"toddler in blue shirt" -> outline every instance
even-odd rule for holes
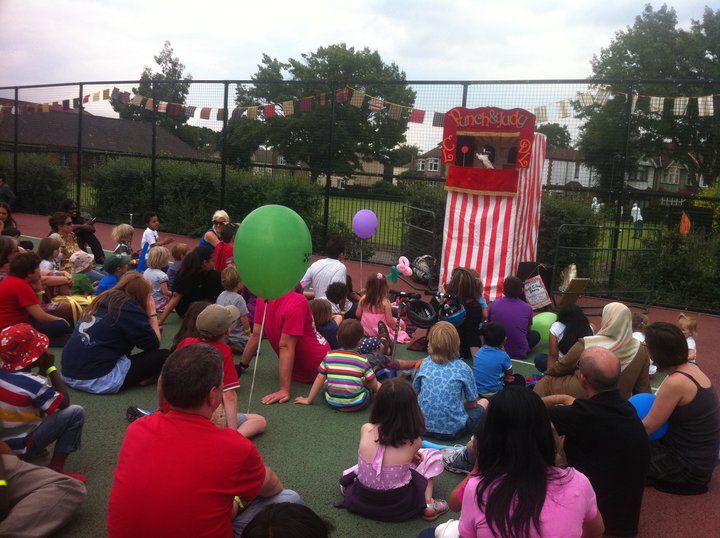
[[[473,358],[473,371],[477,390],[480,395],[490,395],[496,393],[509,384],[525,385],[525,379],[519,374],[514,374],[511,359],[503,348],[506,338],[506,331],[501,323],[489,322],[484,325],[482,332],[484,345],[476,352]]]

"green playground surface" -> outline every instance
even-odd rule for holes
[[[252,402],[248,402],[253,370],[242,377],[239,392],[239,411],[261,413],[268,421],[267,431],[254,440],[265,462],[277,472],[286,487],[298,491],[306,505],[334,524],[336,537],[377,536],[414,536],[428,524],[420,518],[402,523],[382,523],[365,519],[333,506],[340,497],[338,480],[343,470],[356,464],[359,427],[368,420],[369,410],[348,414],[333,411],[318,398],[312,406],[299,406],[291,403],[262,406],[260,399],[277,388],[277,357],[265,341],[261,347]],[[113,480],[113,472],[127,423],[125,413],[129,404],[149,409],[155,408],[155,386],[127,390],[116,395],[91,395],[70,389],[72,402],[84,406],[87,415],[82,449],[68,459],[68,470],[86,475],[88,492],[86,501],[72,521],[59,535],[69,537],[92,537],[104,535],[108,499]],[[435,497],[446,498],[463,476],[445,472],[435,480]],[[179,325],[179,319],[174,313],[164,325],[163,345],[168,348]],[[530,361],[515,361],[514,368],[519,374],[530,375],[536,372]],[[409,351],[403,346],[398,346],[397,357],[416,360],[424,357],[423,353]],[[307,395],[310,386],[293,383],[292,396]],[[446,514],[433,524],[438,524],[458,515]],[[138,514],[153,507],[138,506]],[[53,349],[59,363],[61,350]]]

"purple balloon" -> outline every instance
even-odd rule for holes
[[[359,210],[354,216],[352,223],[354,232],[359,238],[364,239],[370,238],[375,232],[378,225],[378,219],[373,211],[366,209]]]

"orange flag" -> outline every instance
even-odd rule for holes
[[[683,236],[687,236],[691,229],[691,222],[688,216],[684,210],[682,213],[681,220],[679,228],[679,234]]]

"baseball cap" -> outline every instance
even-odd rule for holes
[[[116,270],[126,265],[130,264],[131,260],[130,256],[126,254],[111,254],[107,256],[103,267],[106,273],[110,274],[114,274]]]
[[[70,256],[69,260],[73,273],[78,273],[90,268],[94,265],[94,256],[84,251],[77,251]]]
[[[215,338],[223,334],[240,316],[240,312],[236,306],[223,306],[215,304],[210,304],[198,316],[196,322],[196,327],[198,331],[203,338]]]
[[[21,323],[4,328],[0,333],[0,357],[2,357],[2,368],[8,371],[13,372],[21,370],[31,365],[41,356],[46,352],[49,344],[49,337],[37,331],[30,325],[26,323]]]

